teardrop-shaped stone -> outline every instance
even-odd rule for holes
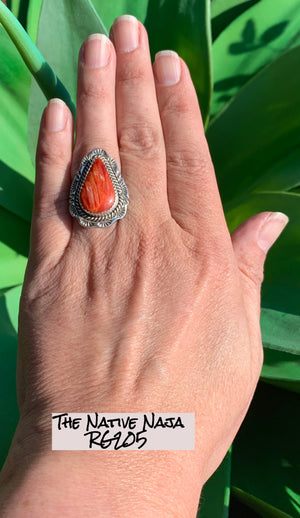
[[[104,164],[100,158],[96,158],[85,180],[80,193],[80,200],[83,208],[92,213],[100,213],[109,210],[112,206],[115,200],[115,194],[111,179]]]

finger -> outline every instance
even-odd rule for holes
[[[163,136],[157,102],[147,34],[145,28],[132,16],[125,15],[116,19],[111,30],[111,37],[114,43],[117,55],[116,82],[117,127],[119,147],[123,171],[129,185],[131,196],[132,210],[140,214],[141,206],[146,214],[145,205],[162,216],[162,211],[169,211],[167,203],[165,156]]]
[[[263,279],[263,271],[266,255],[270,247],[273,245],[288,222],[288,216],[279,212],[263,212],[251,217],[238,227],[231,235],[232,242],[239,269],[241,273],[245,296],[252,314],[259,318],[260,310],[260,292]]]
[[[73,134],[73,119],[71,113],[63,101],[59,99],[51,99],[48,104],[42,117],[36,155],[36,175],[34,201],[31,234],[31,252],[38,260],[48,256],[58,258],[63,252],[69,242],[72,225],[71,218],[68,211],[68,200],[70,185],[70,171],[72,156]]]
[[[78,65],[76,139],[74,151],[74,164],[78,165],[85,154],[95,148],[103,148],[119,163],[116,129],[115,98],[115,55],[113,46],[108,38],[102,34],[92,34],[85,41],[80,49]]]
[[[92,34],[84,42],[79,53],[78,68],[77,103],[76,134],[76,139],[73,156],[72,177],[77,173],[83,158],[86,154],[97,148],[102,148],[120,165],[117,142],[115,104],[115,52],[111,42],[104,34]],[[98,242],[102,235],[107,235],[114,230],[114,226],[101,233],[96,227],[84,232],[76,220],[74,220],[74,236],[90,240],[96,239]]]
[[[153,67],[156,80],[156,90],[165,143],[167,164],[167,187],[170,210],[173,217],[181,227],[190,233],[203,236],[205,234],[214,237],[216,233],[224,232],[226,225],[214,171],[203,127],[197,96],[186,64],[173,51],[162,51],[157,54]]]

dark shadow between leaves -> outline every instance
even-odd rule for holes
[[[236,437],[233,445],[232,466],[232,485],[244,491],[294,517],[295,509],[287,492],[286,487],[297,493],[298,468],[300,457],[298,430],[295,422],[296,410],[299,405],[300,395],[264,383],[260,381],[245,419]]]
[[[268,365],[269,366],[274,366],[289,362],[289,361],[293,362],[297,362],[297,355],[283,351],[278,350],[265,347],[264,350],[264,363]]]
[[[0,160],[0,205],[7,209],[26,221],[30,222],[31,218],[34,188],[34,184]]]
[[[8,452],[12,437],[18,421],[18,412],[16,392],[16,366],[17,344],[17,334],[10,320],[9,314],[6,305],[6,300],[4,296],[0,296],[0,328],[1,332],[0,339],[0,391],[2,395],[0,399],[0,420],[1,424],[0,433],[0,469],[4,462]]]
[[[240,502],[236,496],[231,492],[230,498],[229,513],[229,517],[232,518],[262,518],[262,515],[257,513],[252,509],[248,507],[242,502]]]
[[[31,0],[20,0],[19,10],[18,14],[18,18],[23,27],[26,29],[27,21],[27,16],[29,5],[29,1]]]
[[[26,257],[28,256],[29,250],[30,228],[30,224],[26,222],[21,218],[0,206],[0,217],[1,221],[0,230],[0,241],[2,242],[17,253]]]

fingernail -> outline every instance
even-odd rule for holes
[[[89,36],[85,41],[81,49],[81,58],[83,62],[87,65],[91,67],[105,67],[108,62],[110,54],[110,41],[104,34],[100,34],[96,33]]]
[[[177,53],[170,50],[160,51],[161,52],[156,53],[155,58],[155,73],[157,81],[161,84],[166,86],[170,86],[175,84],[179,82],[181,73],[181,67],[179,57]]]
[[[275,242],[289,221],[288,216],[283,213],[279,212],[274,212],[269,215],[263,223],[259,231],[257,241],[259,247],[267,254],[268,251]]]
[[[115,47],[118,52],[129,52],[137,48],[139,43],[139,33],[138,20],[134,16],[128,15],[122,15],[115,19],[113,26],[113,38]]]
[[[47,130],[52,131],[61,131],[65,126],[67,117],[66,106],[62,100],[58,98],[54,98],[49,101],[45,114],[45,126]]]

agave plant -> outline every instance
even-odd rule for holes
[[[300,262],[300,11],[299,0],[134,0],[46,0],[7,0],[7,8],[0,0],[0,115],[0,212],[1,216],[0,275],[1,362],[0,369],[1,398],[0,403],[0,464],[4,461],[18,418],[15,385],[18,305],[28,251],[34,179],[34,161],[40,117],[48,99],[57,96],[65,100],[75,116],[77,55],[83,40],[92,32],[107,33],[115,17],[125,13],[134,15],[142,21],[148,30],[152,54],[166,48],[176,50],[189,66],[197,92],[229,229],[233,229],[246,218],[260,211],[283,211],[289,216],[291,222],[268,256],[263,287],[261,322],[265,359],[257,391],[247,416],[231,448],[218,470],[205,485],[200,501],[199,516],[203,518],[224,518],[228,516],[297,517],[300,509],[300,498],[296,483],[299,464],[299,441],[293,421],[299,399],[300,385],[299,355],[300,351],[300,318],[299,314]]]

